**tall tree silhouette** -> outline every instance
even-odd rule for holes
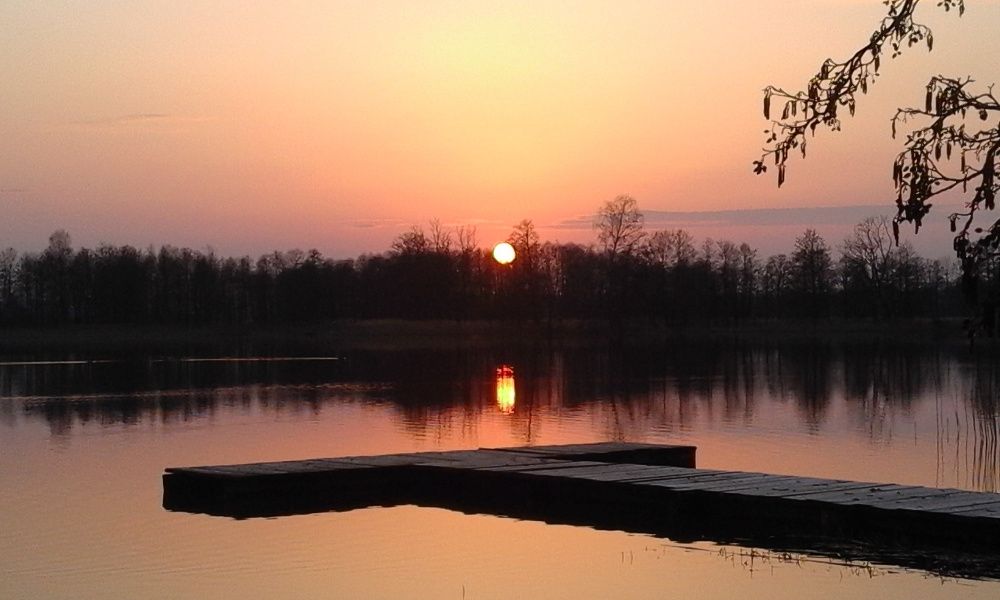
[[[522,315],[541,316],[538,308],[542,285],[539,267],[541,242],[533,221],[529,219],[524,219],[514,227],[507,240],[515,249],[517,259],[511,264],[512,272],[512,288],[515,293],[514,304],[518,308],[517,312]]]
[[[855,309],[862,313],[874,316],[891,314],[897,308],[891,301],[891,287],[898,260],[899,251],[895,248],[888,217],[869,217],[857,224],[851,234],[845,238],[842,244],[840,264],[844,291],[849,303],[856,304]]]
[[[812,317],[818,317],[826,314],[828,297],[832,287],[832,261],[828,247],[824,239],[814,229],[808,229],[795,240],[794,250],[791,256],[792,289],[797,293],[801,311]]]
[[[605,256],[607,273],[607,307],[609,316],[619,319],[626,308],[624,299],[628,292],[630,277],[633,273],[631,258],[636,254],[645,235],[643,224],[644,219],[635,199],[628,195],[619,195],[603,204],[599,209],[594,220],[594,227],[598,233],[598,244]]]
[[[636,251],[645,235],[643,227],[643,215],[639,210],[636,200],[628,195],[619,195],[603,204],[598,211],[594,221],[594,226],[598,233],[598,244],[613,260],[621,255],[631,255]]]

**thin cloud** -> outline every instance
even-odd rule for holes
[[[342,222],[345,226],[364,229],[409,227],[413,226],[422,227],[428,227],[431,221],[410,221],[399,219],[356,219]],[[494,220],[474,218],[469,219],[456,219],[441,223],[444,228],[451,228],[465,226],[503,226],[508,224]]]
[[[75,121],[72,125],[88,128],[107,128],[153,126],[165,126],[182,125],[191,123],[204,122],[211,119],[204,117],[188,116],[163,113],[148,112],[150,113],[134,113],[97,119]]]
[[[397,227],[405,223],[398,219],[360,219],[358,220],[343,221],[343,225],[349,227],[363,229],[368,229],[392,227]]]
[[[132,113],[134,114],[121,115],[108,118],[79,121],[74,124],[81,125],[101,126],[100,125],[110,126],[152,122],[170,119],[171,115],[163,113]]]
[[[669,227],[728,226],[782,226],[802,224],[815,225],[836,225],[851,226],[870,216],[894,214],[895,210],[890,206],[868,205],[835,207],[805,207],[749,209],[710,211],[668,211],[642,210],[646,229]],[[568,219],[554,225],[553,228],[566,229],[588,229],[593,227],[593,216],[587,215]]]
[[[467,219],[458,219],[445,224],[447,226],[453,227],[464,226],[505,226],[510,224],[503,221],[480,218],[471,218]]]

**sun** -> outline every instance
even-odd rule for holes
[[[500,264],[505,265],[511,263],[516,257],[516,253],[512,245],[506,242],[500,242],[493,247],[493,258]]]

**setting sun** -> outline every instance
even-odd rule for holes
[[[493,257],[498,263],[503,265],[510,264],[516,257],[516,253],[512,245],[506,242],[502,242],[495,245],[493,249]]]
[[[517,259],[517,252],[514,251],[514,247],[506,242],[501,242],[493,247],[493,259],[502,265],[508,265],[513,262],[516,257]]]

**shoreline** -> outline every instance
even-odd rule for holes
[[[343,320],[292,325],[245,327],[197,326],[182,328],[158,325],[92,325],[45,328],[32,327],[0,328],[0,352],[49,350],[60,351],[181,347],[193,351],[246,346],[270,349],[286,347],[308,349],[364,349],[482,347],[502,345],[588,345],[601,344],[648,345],[686,343],[742,343],[787,344],[819,342],[841,343],[936,344],[945,347],[968,347],[969,341],[960,319],[932,320],[882,320],[833,318],[817,320],[750,320],[738,322],[697,322],[685,324],[653,322],[642,319],[613,324],[606,321],[577,321],[539,322],[529,321],[379,320]],[[996,342],[987,338],[979,338],[976,347],[994,347]]]

